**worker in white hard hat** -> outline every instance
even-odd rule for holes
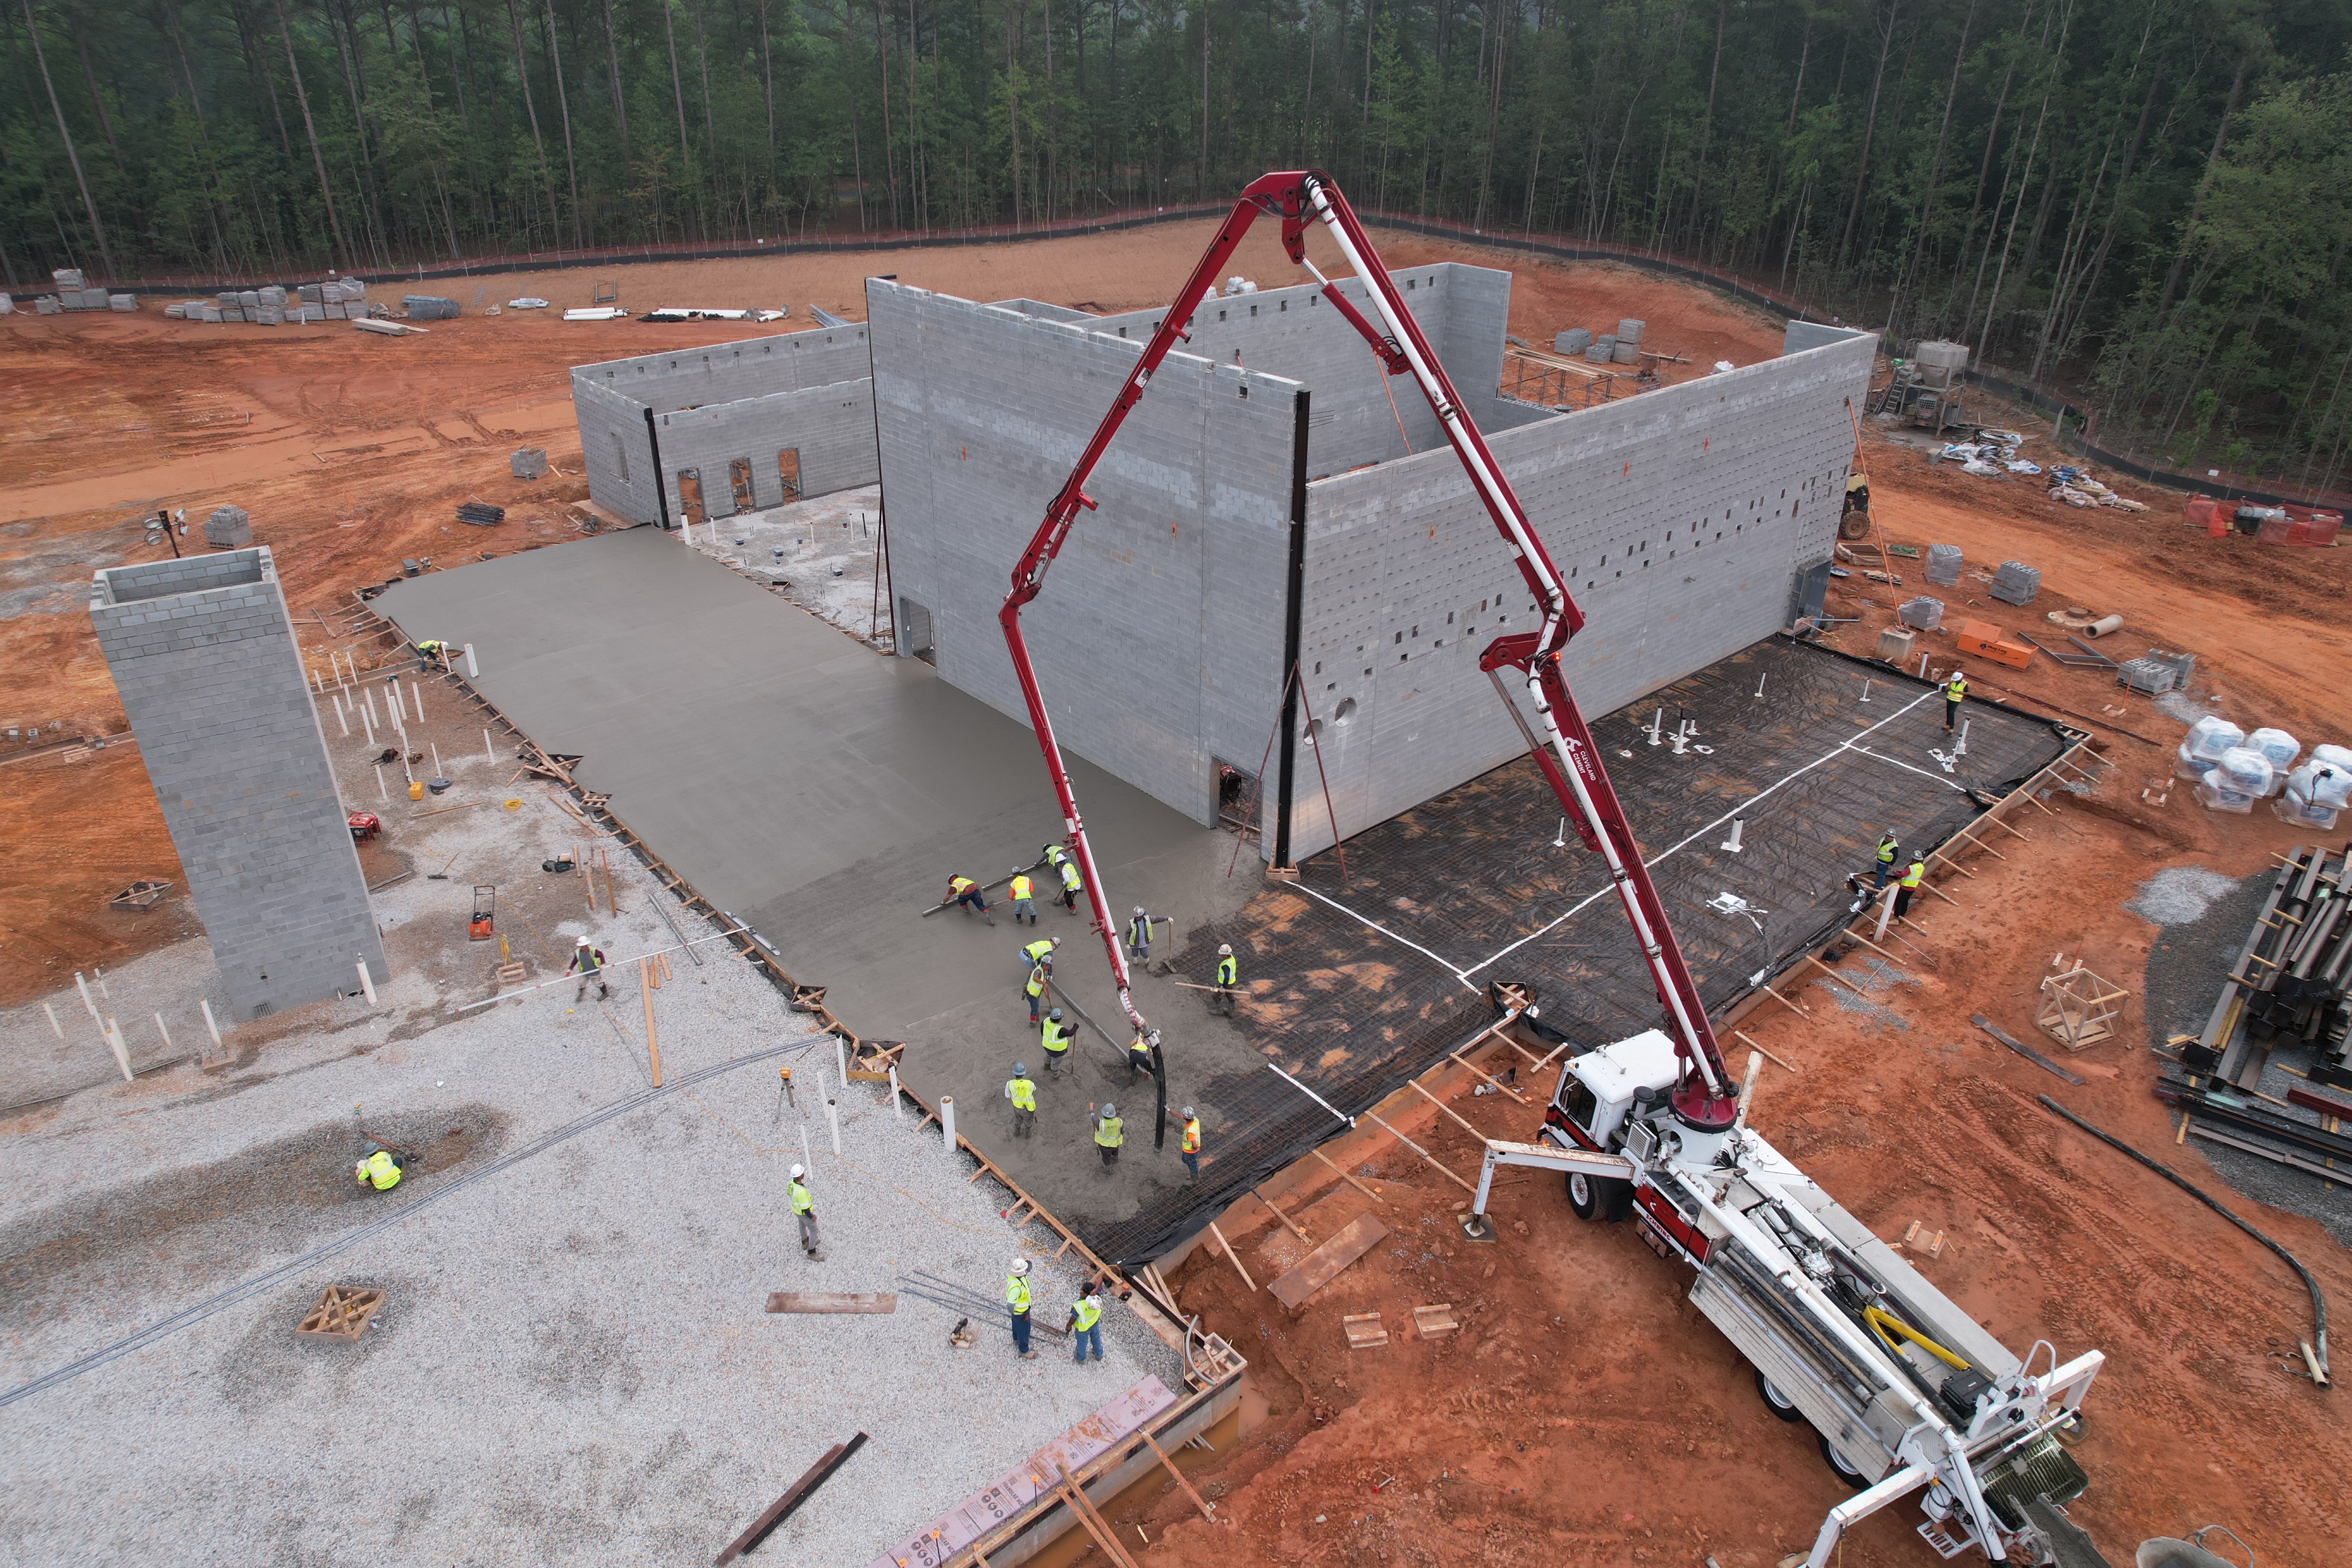
[[[798,1221],[800,1242],[805,1256],[814,1261],[817,1258],[820,1246],[818,1228],[814,1211],[814,1199],[805,1183],[807,1173],[803,1165],[795,1163],[790,1169],[788,1190],[793,1210]]]
[[[1228,943],[1221,943],[1218,949],[1219,959],[1215,973],[1215,986],[1211,998],[1212,1009],[1231,1016],[1234,1011],[1233,987],[1237,984],[1238,968],[1232,946]]]
[[[605,962],[604,955],[593,946],[590,938],[583,934],[577,941],[574,953],[568,971],[579,975],[579,984],[575,993],[575,1003],[583,1000],[586,988],[592,983],[598,986],[600,1001],[609,997],[609,985],[602,979],[602,970]]]
[[[1129,960],[1132,963],[1146,963],[1150,957],[1150,942],[1153,927],[1162,922],[1160,918],[1149,915],[1143,906],[1136,905],[1126,932]]]
[[[1014,1349],[1022,1359],[1034,1359],[1035,1353],[1030,1346],[1032,1296],[1028,1279],[1031,1265],[1026,1258],[1017,1258],[1011,1263],[1006,1284],[1006,1296]]]

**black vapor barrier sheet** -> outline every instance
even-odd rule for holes
[[[1098,1254],[1127,1262],[1160,1255],[1244,1191],[1344,1126],[1275,1067],[1349,1115],[1375,1105],[1494,1018],[1486,989],[1497,980],[1534,985],[1545,1024],[1589,1045],[1618,1039],[1666,1021],[1626,917],[1598,856],[1586,850],[1531,758],[1523,756],[1346,842],[1346,883],[1330,850],[1302,864],[1297,885],[1270,884],[1228,925],[1194,930],[1175,967],[1199,979],[1213,972],[1217,943],[1234,945],[1246,994],[1234,1019],[1270,1067],[1177,1089],[1217,1108],[1200,1184],[1150,1199],[1132,1218],[1087,1229]],[[1707,1009],[1714,1015],[1844,925],[1856,901],[1847,874],[1870,870],[1879,833],[1892,828],[1907,851],[1934,848],[2065,752],[2074,734],[2053,721],[1971,699],[1965,754],[1954,755],[1940,689],[1879,665],[1778,637],[1718,662],[1591,725]],[[1733,817],[1740,818],[1740,848],[1729,851]]]

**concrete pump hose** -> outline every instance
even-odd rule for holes
[[[2291,1253],[2175,1172],[2075,1115],[2045,1093],[2037,1097],[2042,1106],[2172,1182],[2259,1242],[2289,1265],[2302,1279],[2310,1294],[2315,1320],[2314,1360],[2319,1386],[2328,1386],[2326,1311],[2323,1294],[2314,1277]]]

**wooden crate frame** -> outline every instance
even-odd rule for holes
[[[330,1286],[325,1289],[313,1308],[298,1324],[297,1335],[356,1342],[371,1319],[383,1305],[384,1293],[381,1289]]]
[[[2045,977],[2041,984],[2043,1001],[2036,1024],[2073,1052],[2116,1037],[2128,992],[2114,986],[2078,963],[2064,973]]]

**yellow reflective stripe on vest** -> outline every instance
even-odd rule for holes
[[[1123,1142],[1123,1119],[1117,1117],[1102,1119],[1098,1123],[1095,1134],[1095,1141],[1099,1147],[1118,1148]]]
[[[1041,1031],[1041,1042],[1044,1049],[1050,1053],[1057,1054],[1067,1049],[1071,1033],[1066,1026],[1057,1026],[1051,1018],[1043,1021]]]
[[[1181,1151],[1189,1153],[1200,1152],[1202,1126],[1197,1118],[1185,1122]]]
[[[1016,1110],[1034,1111],[1036,1108],[1034,1082],[1024,1078],[1017,1078],[1008,1081],[1011,1100]]]
[[[1032,1302],[1031,1291],[1025,1278],[1022,1276],[1008,1277],[1007,1287],[1007,1304],[1015,1313],[1025,1313],[1030,1310]]]
[[[1031,898],[1031,879],[1025,875],[1018,875],[1012,879],[1010,885],[1010,897],[1016,900]]]
[[[951,879],[950,885],[953,891],[960,893],[971,889],[975,885],[971,879],[959,876]]]
[[[1078,1299],[1073,1308],[1077,1331],[1083,1332],[1093,1329],[1101,1317],[1101,1307],[1093,1296]]]
[[[1900,885],[1905,888],[1915,889],[1920,886],[1924,876],[1924,862],[1915,861],[1901,879]]]
[[[796,1214],[808,1214],[813,1212],[813,1197],[806,1187],[798,1182],[791,1182],[789,1185],[793,1210]]]

